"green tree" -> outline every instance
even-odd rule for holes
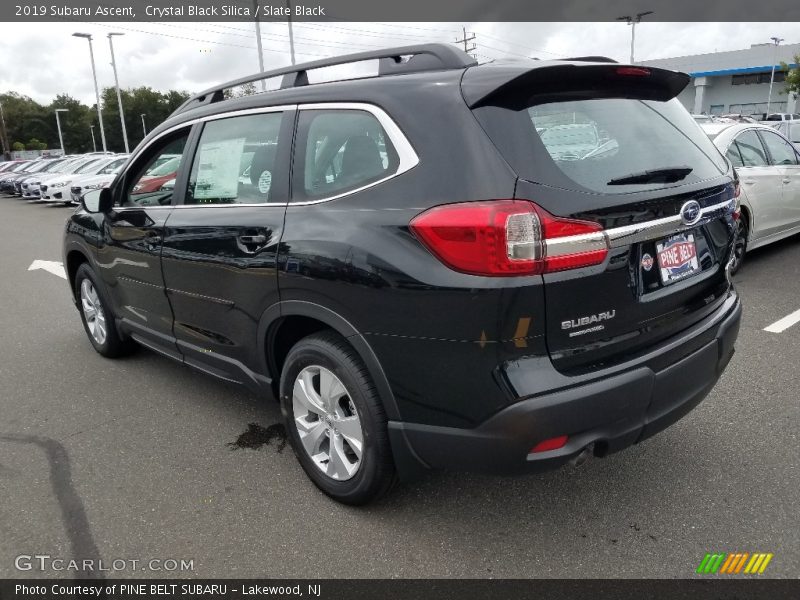
[[[56,108],[68,109],[60,114],[60,119],[65,152],[69,154],[86,152],[92,150],[90,125],[92,121],[92,117],[90,108],[67,94],[59,94],[48,107],[49,113],[54,113]],[[56,138],[54,144],[50,147],[58,147],[59,143],[56,131]]]
[[[784,93],[792,93],[796,95],[800,95],[800,55],[794,55],[794,68],[790,68],[790,66],[783,62],[781,62],[781,69],[787,72],[785,80],[785,84]]]
[[[12,144],[12,147],[14,151],[24,151],[25,149],[25,144],[22,143],[17,141]]]
[[[2,103],[9,139],[24,140],[33,138],[49,143],[53,140],[57,141],[53,147],[58,147],[58,137],[55,120],[55,116],[52,112],[48,115],[47,109],[32,99],[14,92],[0,94],[0,103]]]
[[[188,99],[189,93],[173,90],[165,93],[159,92],[148,87],[140,87],[121,91],[122,102],[130,149],[132,150],[144,137],[141,115],[144,114],[148,131],[152,130],[167,118],[176,109]],[[104,88],[101,98],[106,136],[109,150],[120,152],[124,150],[124,144],[118,104],[115,87]]]
[[[25,150],[44,150],[48,148],[47,142],[43,142],[35,138],[31,138],[25,145]]]

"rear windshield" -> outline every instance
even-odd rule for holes
[[[666,102],[620,98],[601,98],[572,100],[535,104],[519,111],[498,107],[477,108],[476,114],[502,153],[523,179],[562,188],[613,194],[631,192],[709,180],[724,174],[728,168],[725,160],[708,137],[676,98]]]

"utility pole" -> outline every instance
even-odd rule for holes
[[[66,156],[65,149],[63,139],[59,115],[60,112],[68,112],[68,109],[58,108],[55,111],[57,126],[62,154],[62,156]]]
[[[125,35],[122,33],[116,33],[112,32],[107,35],[109,42],[111,54],[111,63],[114,73],[116,92],[120,116],[122,133],[124,142],[125,152],[129,154],[130,152],[127,133],[122,102],[121,93],[118,80],[113,44],[112,40],[113,36],[118,36]]]
[[[630,59],[630,63],[634,65],[635,30],[636,25],[642,21],[642,17],[653,14],[653,11],[645,11],[647,12],[637,13],[635,16],[629,15],[617,17],[617,21],[626,21],[631,27],[631,38]]]
[[[463,43],[464,47],[464,52],[468,54],[476,50],[476,44],[474,43],[470,46],[468,46],[468,42],[470,42],[476,39],[476,36],[474,32],[470,32],[470,37],[468,37],[465,27],[462,26],[463,38],[455,40],[455,43]],[[476,56],[470,55],[474,58]]]
[[[260,11],[259,0],[253,0],[254,11],[255,15],[255,22],[256,38],[258,57],[259,69],[259,73],[264,73],[264,64],[262,43],[260,23]],[[266,90],[266,82],[262,79],[260,83],[262,92]]]
[[[147,131],[145,123],[145,118],[146,114],[144,113],[140,114],[141,118],[143,130],[144,137],[148,136],[147,135]]]
[[[87,39],[89,45],[90,55],[96,98],[97,103],[96,108],[98,116],[103,152],[107,152],[107,148],[102,116],[102,112],[98,85],[92,46],[92,37],[90,34],[82,33],[72,33],[73,36]]]
[[[296,64],[293,34],[293,29],[292,22],[291,18],[292,12],[291,0],[286,0],[288,32],[289,36],[290,50],[291,63],[293,66]]]
[[[771,39],[775,47],[772,64],[771,76],[769,90],[768,100],[766,114],[765,118],[769,116],[770,112],[771,99],[774,80],[775,70],[777,60],[778,46],[785,39],[776,37],[772,37]]]

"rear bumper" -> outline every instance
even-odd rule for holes
[[[523,359],[506,368],[506,377],[521,399],[474,428],[464,429],[400,422],[389,422],[389,430],[396,462],[401,475],[408,477],[423,469],[449,469],[513,475],[553,469],[563,465],[590,446],[600,456],[621,450],[666,428],[696,407],[714,386],[733,354],[742,312],[738,296],[733,293],[717,311],[689,330],[663,344],[632,364],[619,366],[611,373],[595,373],[591,382],[526,395],[524,387],[532,381],[548,378],[540,358]],[[569,435],[568,443],[560,449],[532,454],[528,453],[537,442],[563,435]],[[665,362],[664,357],[681,356]],[[706,339],[698,348],[697,339]]]

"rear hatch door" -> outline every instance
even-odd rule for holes
[[[468,70],[461,84],[465,99],[497,148],[519,176],[515,197],[529,200],[554,216],[600,223],[609,252],[604,264],[544,274],[548,348],[556,368],[569,373],[585,372],[624,361],[701,320],[722,304],[731,287],[726,273],[732,242],[736,190],[731,167],[675,97],[688,82],[688,75],[669,71],[614,64],[557,62],[535,67],[479,67]],[[576,252],[582,240],[574,239]]]

